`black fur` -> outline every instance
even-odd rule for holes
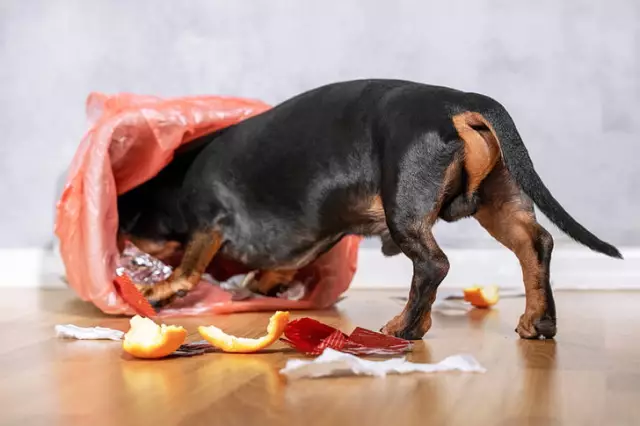
[[[453,115],[468,111],[480,112],[496,130],[506,167],[524,191],[557,226],[579,242],[609,256],[620,257],[618,250],[597,238],[574,220],[551,195],[537,174],[512,120],[500,104],[485,96],[446,88],[396,80],[359,80],[328,85],[299,95],[264,113],[195,141],[155,178],[119,198],[120,232],[157,241],[170,240],[186,243],[194,232],[212,228],[223,236],[222,255],[241,262],[253,269],[299,268],[312,261],[348,234],[383,235],[383,252],[389,256],[403,251],[414,263],[413,294],[408,306],[408,322],[402,335],[413,337],[419,334],[420,324],[414,323],[424,316],[424,294],[432,294],[449,269],[448,261],[435,242],[425,218],[454,220],[474,214],[478,204],[477,194],[466,196],[463,184],[455,188],[442,188],[447,168],[462,155],[463,144],[452,122]],[[371,211],[371,203],[377,196],[381,199],[384,210],[381,215]],[[539,256],[550,256],[550,250],[540,245]],[[463,171],[457,180],[464,182]]]

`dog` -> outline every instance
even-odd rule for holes
[[[449,261],[431,233],[436,220],[454,221],[473,216],[495,239],[515,253],[521,264],[527,304],[515,331],[523,338],[553,338],[556,333],[556,311],[549,279],[549,265],[554,244],[552,236],[535,220],[534,205],[568,236],[593,250],[614,258],[622,258],[618,249],[593,235],[566,212],[540,179],[510,115],[500,103],[485,95],[407,81],[371,79],[333,83],[298,95],[261,114],[195,140],[176,153],[174,160],[157,176],[118,198],[119,240],[128,239],[147,251],[168,255],[179,250],[182,260],[170,279],[152,287],[138,287],[154,306],[160,307],[186,294],[198,283],[205,268],[217,254],[262,272],[253,287],[265,293],[277,285],[290,283],[296,271],[327,251],[347,235],[380,236],[385,256],[404,254],[414,263],[409,299],[402,312],[380,329],[383,333],[407,339],[422,339],[432,325],[430,311],[438,287],[449,271]]]

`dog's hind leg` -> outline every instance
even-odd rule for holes
[[[457,154],[461,147],[460,143],[443,141],[437,135],[426,135],[405,152],[403,158],[391,160],[383,171],[382,188],[384,206],[390,233],[393,240],[406,256],[410,258],[413,264],[413,274],[409,298],[403,311],[382,328],[382,332],[388,334],[407,339],[421,339],[431,326],[431,306],[436,296],[437,288],[449,271],[448,259],[438,245],[432,233],[432,228],[436,221],[448,187],[455,174],[451,171],[459,169],[459,159]]]
[[[536,220],[532,202],[523,194],[518,186],[512,179],[504,166],[498,165],[480,188],[481,205],[474,218],[498,241],[515,253],[521,265],[526,295],[526,311],[520,318],[516,331],[523,338],[536,338],[540,337],[551,338],[556,334],[556,317],[555,306],[549,279],[551,254],[553,247],[553,237]]]
[[[173,301],[177,297],[183,297],[198,284],[206,268],[220,248],[222,243],[222,239],[221,235],[218,231],[208,230],[202,230],[194,233],[187,245],[180,265],[168,280],[152,286],[142,285],[136,286],[155,308],[158,308],[166,305]]]

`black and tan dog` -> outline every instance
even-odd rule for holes
[[[402,313],[382,327],[385,333],[409,339],[421,339],[431,326],[430,311],[438,286],[448,273],[449,262],[431,233],[436,220],[453,221],[472,215],[498,241],[514,252],[521,263],[526,291],[526,307],[516,330],[522,338],[553,337],[556,332],[556,313],[549,281],[549,267],[553,245],[552,236],[535,220],[534,204],[564,232],[587,247],[612,257],[622,257],[617,249],[597,238],[573,219],[553,197],[536,172],[512,119],[502,105],[487,96],[403,81],[365,80],[332,84],[299,95],[266,112],[188,144],[156,178],[119,197],[120,239],[128,238],[153,254],[180,248],[185,256],[169,281],[144,290],[146,298],[159,307],[186,293],[199,282],[202,272],[216,254],[242,263],[252,269],[264,271],[254,285],[265,293],[276,284],[286,284],[301,267],[313,261],[348,234],[381,236],[385,255],[404,254],[412,260],[414,269],[409,299]]]

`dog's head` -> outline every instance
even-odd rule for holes
[[[118,197],[118,233],[117,237],[118,249],[122,252],[127,240],[144,252],[164,261],[181,255],[184,244],[187,238],[187,227],[177,200],[177,196],[170,191],[145,184]]]

